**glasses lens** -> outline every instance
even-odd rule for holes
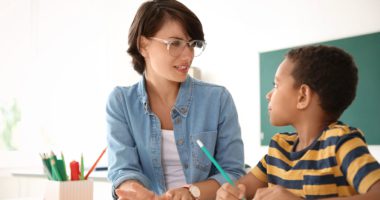
[[[186,46],[189,46],[190,50],[193,50],[194,54],[194,56],[198,56],[201,55],[204,50],[205,46],[205,42],[200,40],[195,40],[188,42],[181,40],[173,40],[168,44],[169,46],[169,54],[175,57],[180,55],[184,50]]]
[[[196,57],[201,55],[205,48],[205,42],[200,40],[194,40],[192,45],[191,45],[194,49],[194,56]]]
[[[186,42],[181,40],[173,40],[168,44],[169,46],[169,51],[170,55],[175,56],[175,57],[180,55],[184,49],[186,45]]]

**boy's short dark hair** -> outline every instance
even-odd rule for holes
[[[143,74],[145,70],[145,62],[144,57],[140,54],[139,47],[139,41],[141,36],[150,37],[154,36],[168,19],[172,19],[179,22],[183,27],[192,40],[204,40],[204,36],[202,24],[196,15],[189,9],[183,4],[175,0],[155,0],[151,1],[148,1],[142,4],[138,10],[130,27],[128,41],[129,47],[127,51],[132,57],[132,63],[134,68],[139,74]]]
[[[321,107],[332,118],[329,120],[337,120],[344,111],[353,101],[356,95],[356,91],[358,80],[358,69],[351,55],[339,48],[330,46],[318,45],[316,46],[308,46],[292,49],[285,56],[295,64],[292,75],[296,82],[295,87],[298,87],[302,84],[306,84],[319,95]]]

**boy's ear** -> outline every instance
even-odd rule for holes
[[[302,84],[299,88],[298,92],[297,105],[297,109],[298,109],[302,110],[307,108],[310,104],[311,100],[311,93],[312,93],[311,89],[308,85],[304,84]]]
[[[147,58],[148,54],[147,52],[147,48],[149,41],[146,37],[142,36],[139,39],[139,51],[141,55],[145,58]]]

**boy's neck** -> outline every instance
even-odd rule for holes
[[[300,111],[298,117],[296,117],[292,125],[296,130],[298,134],[298,143],[294,150],[297,151],[302,150],[306,148],[312,144],[321,134],[324,129],[331,123],[331,116],[322,109],[320,105],[320,101],[317,95],[312,95],[313,98],[308,107]]]
[[[325,127],[327,126],[326,122],[321,121],[316,123],[315,119],[312,121],[304,121],[300,124],[295,126],[298,136],[298,143],[295,149],[295,151],[299,151],[304,149],[311,145],[320,135]]]

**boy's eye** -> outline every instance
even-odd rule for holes
[[[277,88],[278,86],[274,81],[273,84],[273,88]]]

